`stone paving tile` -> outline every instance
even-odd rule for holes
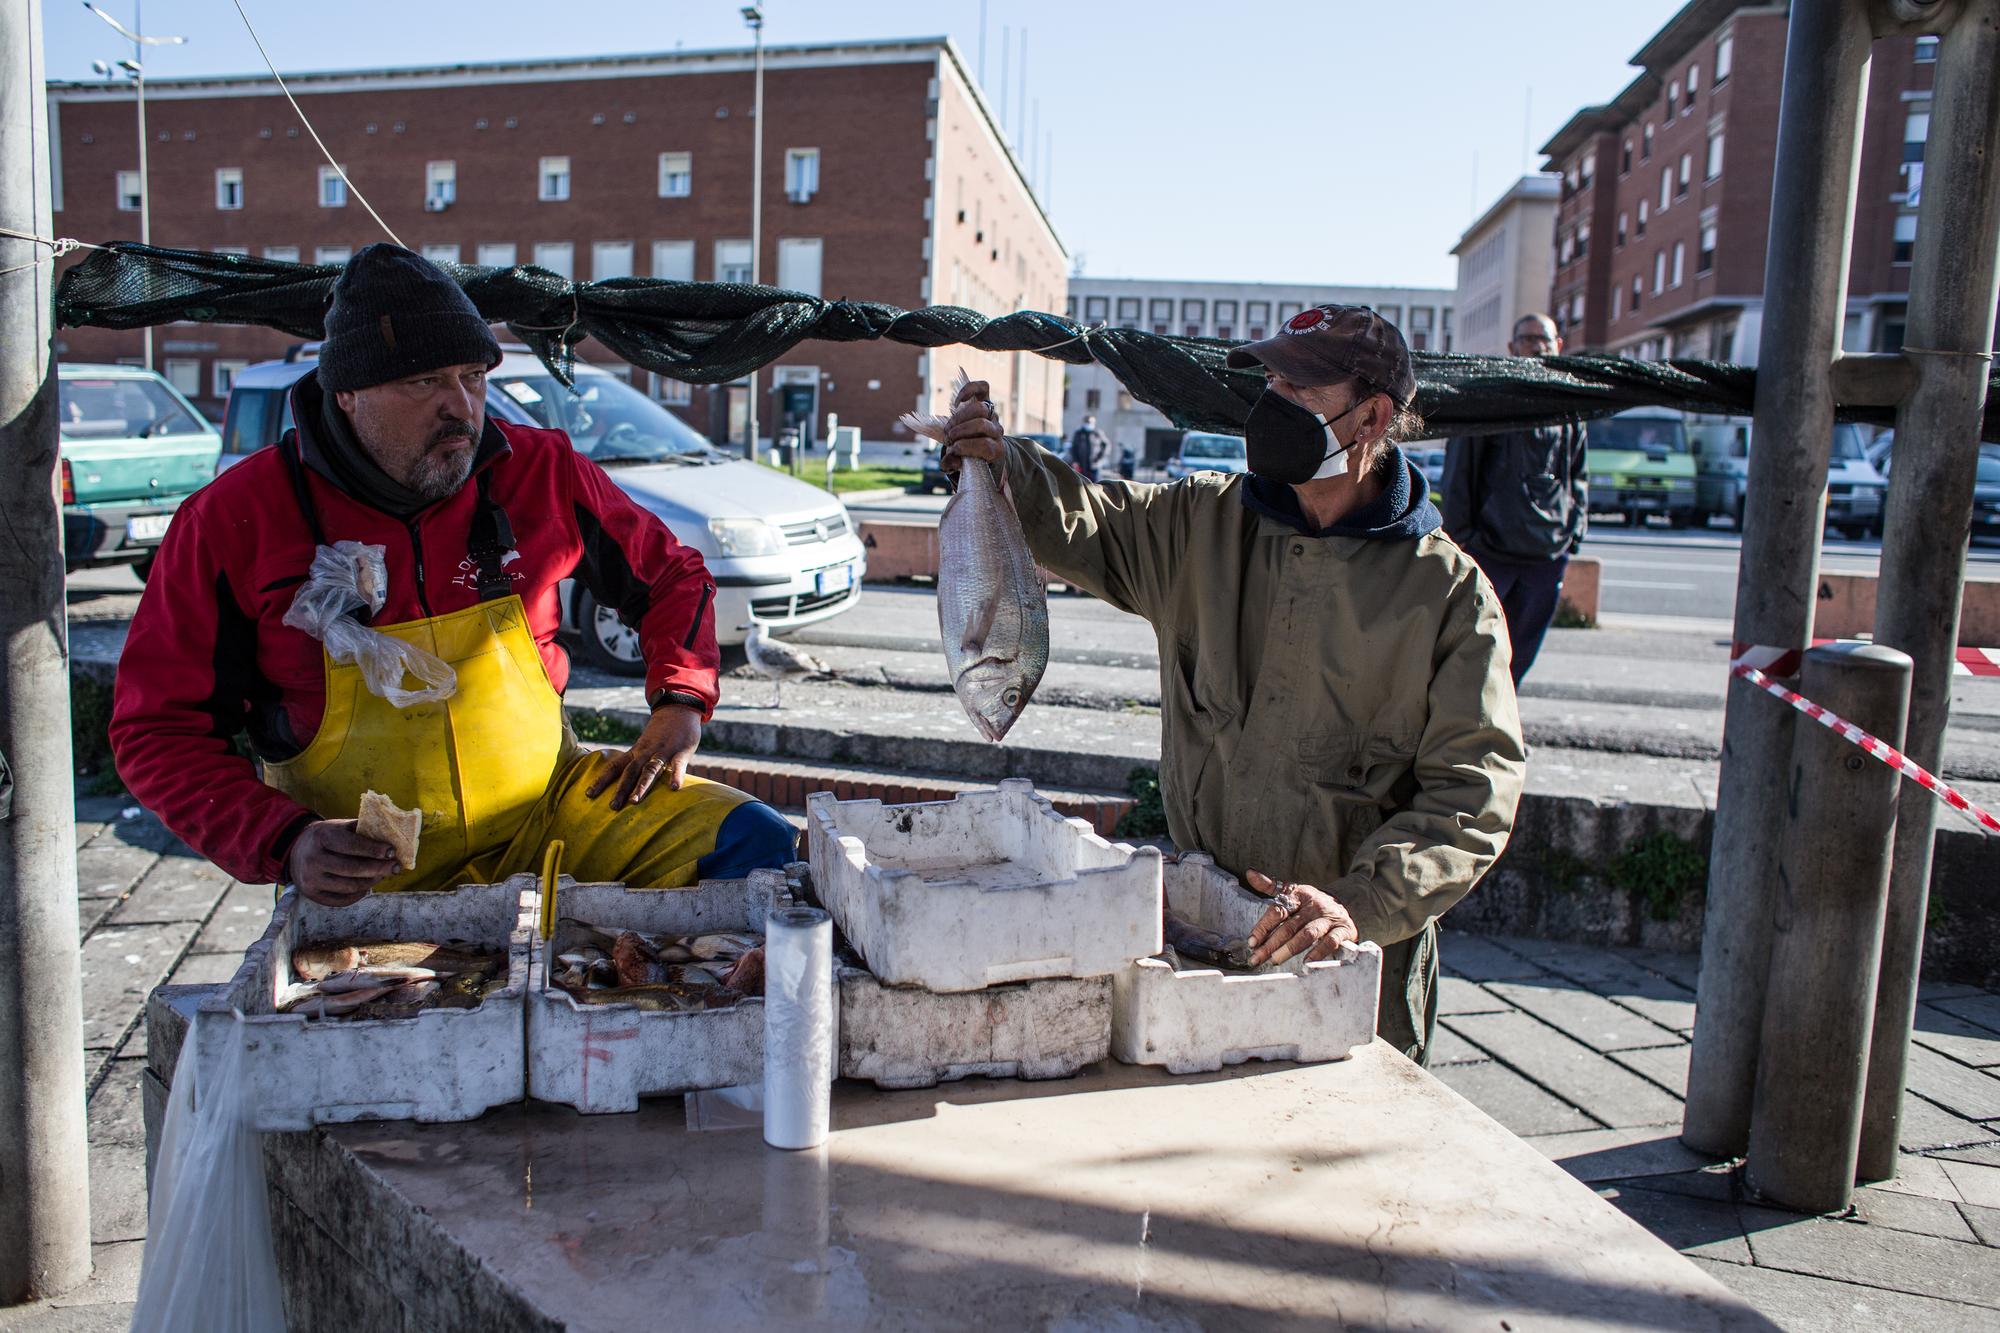
[[[1620,1184],[1632,1188],[1648,1189],[1717,1201],[1739,1201],[1740,1191],[1736,1179],[1736,1168],[1731,1163],[1715,1163],[1693,1170],[1681,1170],[1658,1175],[1608,1180],[1603,1183]]]
[[[1899,1146],[1906,1151],[1926,1151],[1949,1147],[1974,1145],[1993,1141],[1993,1133],[1979,1124],[1941,1109],[1920,1096],[1905,1092],[1899,1126]]]
[[[1900,1155],[1897,1166],[1897,1175],[1893,1180],[1874,1183],[1870,1188],[1908,1193],[1955,1202],[1963,1198],[1943,1170],[1943,1163],[1937,1159],[1913,1154],[1906,1151]]]
[[[171,984],[206,985],[226,983],[233,980],[242,962],[240,955],[217,953],[189,953],[177,967],[170,978]]]
[[[1498,942],[1497,938],[1447,931],[1442,934],[1439,947],[1440,964],[1446,974],[1481,982],[1497,979],[1531,978],[1545,975],[1545,969],[1523,959]]]
[[[214,913],[197,937],[193,949],[198,953],[222,953],[240,957],[268,928],[275,903],[271,885],[234,883],[222,898]]]
[[[85,1049],[115,1046],[138,1015],[151,988],[163,981],[196,932],[192,922],[156,925],[123,927],[100,927],[82,946],[82,989]]]
[[[1943,997],[1933,1002],[1935,1007],[1958,1018],[2000,1033],[2000,993],[1975,991],[1969,994]]]
[[[1699,971],[1699,955],[1695,953],[1681,953],[1639,948],[1620,947],[1612,950],[1619,957],[1643,969],[1661,975],[1692,993],[1697,988]]]
[[[1487,1060],[1491,1058],[1488,1053],[1473,1045],[1455,1032],[1441,1025],[1437,1030],[1429,1055],[1429,1067],[1434,1070],[1443,1066]]]
[[[79,939],[85,938],[102,923],[121,902],[119,898],[78,898]]]
[[[0,1333],[128,1333],[133,1314],[133,1305],[127,1302],[66,1307],[43,1305],[24,1306],[11,1309],[0,1309]]]
[[[1751,1249],[1757,1265],[1897,1291],[1927,1294],[1941,1299],[2000,1309],[2000,1263],[1981,1246],[1888,1229],[1820,1219],[1801,1219],[1794,1215],[1747,1207],[1742,1208]]]
[[[56,1309],[93,1306],[132,1301],[136,1296],[144,1242],[128,1241],[92,1245],[92,1275],[82,1286],[48,1302]]]
[[[1979,1238],[1955,1205],[1948,1201],[1868,1187],[1856,1190],[1854,1197],[1854,1217],[1860,1223],[1964,1242],[1977,1242]]]
[[[1685,1255],[1741,1264],[1752,1263],[1752,1253],[1735,1204],[1663,1192],[1608,1186],[1596,1191],[1612,1206]]]
[[[101,822],[88,822],[79,819],[75,824],[76,847],[80,849],[102,832],[107,825]]]
[[[115,1056],[113,1051],[102,1049],[84,1051],[84,1077],[86,1089],[90,1086],[103,1066]]]
[[[1914,1043],[1909,1049],[1906,1079],[1907,1087],[1957,1115],[1976,1120],[2000,1118],[2000,1077],[1968,1067]]]
[[[1564,984],[1496,981],[1488,984],[1488,990],[1593,1049],[1604,1052],[1666,1044],[1676,1040],[1677,1032],[1649,1021],[1588,990]]]
[[[1988,1247],[2000,1247],[2000,1208],[1988,1207],[1971,1204],[1959,1204],[1959,1211],[1980,1241]]]
[[[87,845],[86,851],[113,846],[131,846],[162,854],[181,847],[178,839],[149,814],[142,813],[137,817],[127,820],[121,816],[113,821]]]
[[[1974,1023],[1933,1005],[1919,1004],[1911,1041],[1968,1065],[1989,1068],[2000,1065],[2000,1033]]]
[[[1709,1165],[1711,1160],[1680,1143],[1678,1125],[1586,1130],[1533,1137],[1526,1140],[1570,1174],[1587,1183],[1629,1181],[1696,1172]]]
[[[1692,1047],[1682,1042],[1673,1045],[1611,1052],[1611,1058],[1677,1096],[1684,1098]]]
[[[114,924],[205,921],[234,881],[228,874],[207,861],[189,857],[161,856],[109,918]]]
[[[1958,1189],[1963,1200],[1967,1203],[1986,1208],[2000,1208],[2000,1167],[1990,1166],[1947,1159],[1942,1164],[1946,1175]]]
[[[1635,963],[1617,951],[1543,941],[1521,941],[1518,946],[1523,954],[1563,978],[1579,983],[1582,987],[1675,1032],[1684,1033],[1693,1027],[1694,997],[1692,990]]]
[[[1523,1137],[1592,1128],[1592,1121],[1578,1110],[1565,1105],[1507,1067],[1490,1062],[1439,1067],[1432,1074],[1512,1132]]]
[[[1961,983],[1925,981],[1919,980],[1918,997],[1921,1002],[1929,1003],[1941,999],[1974,995],[1982,993],[1979,987]]]
[[[90,1152],[89,1183],[92,1241],[97,1243],[142,1240],[146,1234],[147,1192],[145,1176],[145,1147],[141,1144],[93,1144]]]
[[[128,892],[160,858],[160,853],[148,849],[121,844],[108,846],[92,846],[77,853],[77,879],[79,896],[91,898],[117,898]]]
[[[141,1097],[141,1076],[146,1065],[142,1057],[116,1059],[88,1106],[88,1134],[91,1145],[144,1146],[145,1138]]]
[[[1921,1329],[1926,1333],[1992,1333],[1992,1313],[1979,1307],[1923,1296],[1883,1290],[1796,1273],[1696,1257],[1691,1262],[1736,1292],[1781,1327],[1792,1330],[1866,1330]]]
[[[1475,982],[1448,975],[1441,978],[1439,1006],[1440,1016],[1467,1013],[1504,1012],[1512,1007]]]
[[[1477,1044],[1504,1054],[1504,1062],[1608,1126],[1617,1127],[1680,1122],[1681,1101],[1594,1051],[1525,1014],[1459,1015],[1450,1025]]]

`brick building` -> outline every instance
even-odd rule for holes
[[[1755,364],[1761,326],[1762,288],[1789,6],[1783,3],[1692,0],[1632,58],[1641,73],[1609,103],[1579,110],[1541,150],[1563,182],[1554,235],[1553,311],[1572,350],[1603,350],[1646,358],[1699,356]],[[1869,84],[1852,246],[1844,345],[1851,351],[1891,351],[1901,346],[1935,49],[1933,39],[1893,39],[1876,43]]]
[[[705,281],[749,279],[753,92],[751,52],[732,50],[299,75],[286,81],[337,161],[406,244],[437,260],[490,265],[536,264],[579,280],[631,275]],[[993,313],[1063,307],[1067,255],[954,45],[943,38],[766,48],[762,282],[814,294],[911,306],[950,302]],[[156,244],[338,263],[383,234],[314,147],[307,129],[266,76],[150,80],[147,85],[152,234]],[[874,441],[902,438],[897,415],[940,402],[957,365],[994,381],[996,399],[1023,428],[1058,428],[1061,378],[1037,357],[891,344],[806,342],[760,377],[762,434],[767,438],[807,398],[816,433],[830,411]],[[58,82],[48,92],[57,228],[87,241],[137,237],[136,121],[129,87]],[[211,411],[219,408],[237,368],[283,353],[289,339],[267,330],[181,323],[156,330],[156,366]],[[748,392],[743,385],[701,388],[633,371],[634,379],[715,439],[741,439]],[[138,360],[139,333],[64,329],[58,352],[68,360]],[[623,372],[603,348],[586,341],[581,353]]]

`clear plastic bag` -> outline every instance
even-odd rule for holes
[[[347,613],[365,606],[371,614],[381,609],[387,584],[385,547],[342,540],[317,549],[308,577],[298,590],[282,622],[320,639],[334,663],[357,663],[369,691],[399,707],[443,701],[456,693],[456,673],[448,663],[420,648],[362,625]],[[421,688],[410,690],[402,686],[407,675],[423,683]]]
[[[254,1129],[254,1095],[244,1069],[245,1036],[239,1019],[213,1069],[200,1069],[199,1049],[192,1030],[184,1043],[168,1102],[152,1184],[147,1237],[131,1327],[135,1333],[280,1333],[287,1327],[272,1236],[260,1133]]]

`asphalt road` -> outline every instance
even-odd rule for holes
[[[1625,617],[1660,617],[1727,622],[1733,619],[1741,540],[1737,534],[1717,527],[1703,532],[1675,531],[1659,525],[1632,531],[1616,518],[1594,522],[1582,552],[1603,562],[1600,612]],[[856,518],[934,523],[946,500],[939,495],[910,495],[849,506]],[[1850,541],[1829,535],[1823,547],[1822,569],[1829,572],[1876,574],[1879,562],[1879,541]],[[1973,544],[1966,569],[1969,576],[2000,577],[2000,540],[1979,537]]]

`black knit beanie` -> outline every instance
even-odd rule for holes
[[[463,290],[436,265],[407,249],[388,243],[374,243],[354,254],[335,284],[318,358],[318,378],[327,392],[359,390],[445,366],[483,362],[491,369],[502,357],[496,338]]]

